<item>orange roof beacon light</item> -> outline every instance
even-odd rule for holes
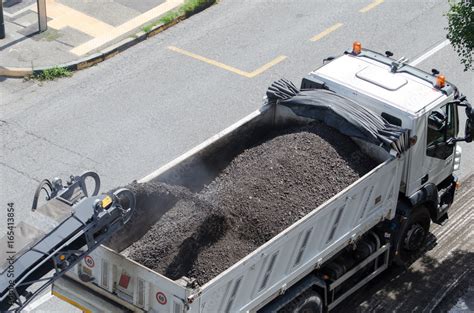
[[[445,86],[445,76],[443,75],[440,75],[436,76],[436,87],[441,89],[442,88]]]
[[[352,52],[354,55],[357,55],[361,53],[362,47],[360,42],[356,41],[353,43],[353,47]]]

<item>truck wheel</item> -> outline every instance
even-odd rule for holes
[[[398,256],[394,261],[399,265],[407,265],[418,254],[425,243],[429,232],[430,224],[430,217],[428,209],[422,206],[415,209],[402,228],[400,240],[398,247]]]
[[[284,307],[277,312],[281,313],[323,313],[323,307],[321,299],[317,292],[310,289],[311,290],[307,290],[294,299]]]

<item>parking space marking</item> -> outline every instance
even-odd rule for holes
[[[310,40],[314,42],[319,40],[343,26],[343,24],[341,23],[337,23],[332,26],[328,28],[322,32],[312,37]]]
[[[286,56],[280,55],[271,61],[255,70],[253,72],[249,73],[249,78],[251,78],[259,75],[287,58]]]
[[[174,46],[168,46],[169,50],[179,53],[206,63],[220,68],[231,72],[247,78],[252,78],[257,76],[269,69],[275,65],[286,59],[286,56],[281,55],[266,64],[251,72],[244,71],[239,69],[232,66],[227,65],[218,61],[210,59],[205,57],[179,48]]]
[[[358,11],[361,13],[365,13],[373,9],[384,2],[384,0],[374,0],[372,3],[363,8]]]

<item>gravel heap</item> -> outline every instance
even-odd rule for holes
[[[226,269],[346,187],[374,168],[377,164],[362,153],[352,140],[329,127],[318,123],[313,123],[305,126],[272,133],[263,142],[244,151],[231,161],[218,177],[197,194],[189,191],[182,187],[156,183],[136,184],[129,187],[136,192],[138,200],[137,207],[140,211],[140,195],[166,191],[177,199],[175,205],[161,217],[141,239],[133,243],[127,250],[128,257],[172,279],[178,279],[183,276],[195,278],[202,285]]]

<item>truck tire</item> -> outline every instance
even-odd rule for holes
[[[323,308],[322,301],[320,295],[316,291],[309,289],[304,292],[294,299],[284,307],[277,312],[281,313],[323,313]]]
[[[403,225],[401,230],[401,234],[397,249],[398,255],[394,260],[397,265],[406,266],[419,254],[425,243],[429,232],[431,219],[430,218],[429,210],[424,206],[415,208]]]

